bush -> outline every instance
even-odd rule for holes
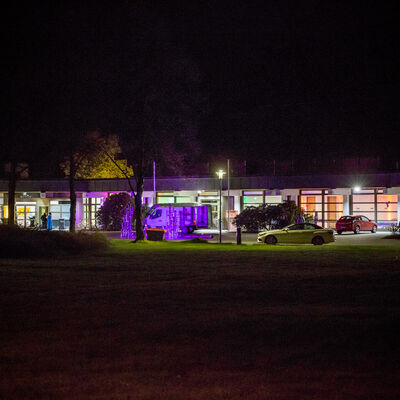
[[[312,217],[304,214],[294,201],[288,201],[277,205],[261,205],[257,207],[249,207],[244,210],[234,219],[233,223],[237,226],[244,228],[248,232],[258,232],[262,230],[279,229],[290,224],[301,221],[306,222],[313,222]]]
[[[119,193],[109,196],[104,202],[104,203],[98,212],[97,215],[99,222],[103,229],[108,230],[117,231],[121,230],[122,221],[128,209],[129,208],[134,206],[134,201],[132,197],[127,193]]]
[[[108,240],[104,235],[97,233],[90,234],[81,232],[75,233],[52,231],[37,231],[15,227],[4,226],[0,226],[0,258],[33,258],[42,257],[46,258],[51,257],[63,256],[83,254],[88,254],[106,250],[108,247]]]
[[[249,207],[243,210],[240,214],[236,216],[233,222],[236,226],[244,228],[248,232],[257,232],[264,229],[268,229],[272,224],[272,220],[270,218],[271,210],[267,210],[273,206],[262,205],[258,207]]]
[[[390,224],[392,225],[387,229],[394,235],[397,235],[395,234],[400,233],[400,222],[399,225],[394,224]]]

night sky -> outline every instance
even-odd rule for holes
[[[9,128],[13,129],[13,118],[30,121],[24,125],[39,130],[51,125],[50,121],[62,113],[85,120],[89,127],[97,127],[107,130],[118,130],[118,121],[124,118],[125,99],[130,96],[136,101],[141,95],[141,82],[147,71],[156,71],[157,65],[183,65],[189,79],[181,82],[191,96],[198,100],[192,112],[193,128],[202,146],[202,158],[228,157],[239,159],[325,157],[344,155],[395,155],[399,152],[394,144],[399,131],[398,94],[398,70],[399,48],[395,34],[396,13],[393,1],[329,1],[197,2],[181,1],[111,2],[90,2],[18,2],[5,8],[2,21],[3,55],[2,59],[3,93]]]

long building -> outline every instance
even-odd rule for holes
[[[399,223],[400,193],[400,173],[380,173],[378,174],[344,175],[263,176],[231,177],[228,182],[226,175],[222,181],[222,217],[224,229],[235,229],[231,222],[235,216],[247,207],[265,204],[276,204],[289,200],[293,200],[316,219],[321,226],[333,227],[337,219],[344,214],[361,214],[377,222],[380,228]],[[44,212],[51,212],[53,217],[53,225],[55,229],[69,229],[70,208],[68,180],[62,180],[18,180],[16,191],[16,216],[18,224],[25,227],[39,223],[40,217]],[[156,179],[154,192],[153,177],[145,179],[143,203],[150,206],[155,203],[180,203],[195,202],[211,205],[214,225],[218,226],[218,220],[220,203],[219,196],[220,182],[218,178],[191,177],[161,177]],[[90,229],[96,227],[96,213],[107,197],[114,193],[130,191],[127,181],[123,179],[80,180],[76,181],[77,201],[76,221],[78,229]],[[7,192],[8,182],[0,179],[0,216],[4,222],[8,215],[8,196]]]

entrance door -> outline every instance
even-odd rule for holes
[[[45,229],[48,227],[46,226],[42,227],[42,222],[41,218],[45,212],[47,216],[48,214],[48,207],[46,206],[39,206],[39,211],[38,220],[40,227]]]
[[[216,228],[220,225],[218,225],[219,221],[219,198],[217,197],[208,198],[206,197],[199,197],[199,202],[200,200],[201,205],[207,205],[211,206],[211,223],[209,223],[209,228]]]
[[[33,227],[35,223],[36,209],[35,204],[16,204],[16,210],[17,224],[22,227],[26,228],[27,227]]]

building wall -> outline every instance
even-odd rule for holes
[[[330,217],[330,225],[341,214],[349,214],[355,212],[368,212],[371,219],[376,219],[381,226],[399,222],[400,198],[400,174],[376,174],[365,176],[352,176],[348,175],[292,177],[259,177],[231,178],[229,195],[224,181],[222,193],[222,216],[224,228],[228,228],[228,220],[230,221],[248,205],[267,204],[273,199],[280,198],[280,201],[293,200],[302,206],[301,196],[313,191],[325,191],[314,196],[322,196],[309,203],[303,198],[304,202],[313,213],[317,213],[318,223],[326,225]],[[190,202],[202,202],[212,204],[216,227],[218,222],[219,212],[219,180],[212,178],[159,178],[157,182],[157,201]],[[93,227],[94,215],[106,197],[113,193],[124,191],[130,192],[126,180],[91,180],[77,182],[78,193],[77,208],[77,227]],[[40,222],[40,213],[53,202],[63,202],[66,207],[69,200],[68,184],[65,180],[51,181],[32,181],[24,180],[17,183],[17,201],[22,206],[24,202],[34,202],[34,214],[36,223]],[[0,181],[0,218],[4,218],[7,207],[7,181]],[[147,186],[143,196],[144,203],[150,206],[154,204],[155,194],[148,182],[144,181]],[[352,188],[355,183],[361,183],[365,186],[361,190],[373,190],[369,193],[365,193],[365,202],[360,202],[360,193],[355,193]],[[89,198],[91,200],[92,224],[89,224],[88,211]],[[314,197],[311,192],[307,197]]]

